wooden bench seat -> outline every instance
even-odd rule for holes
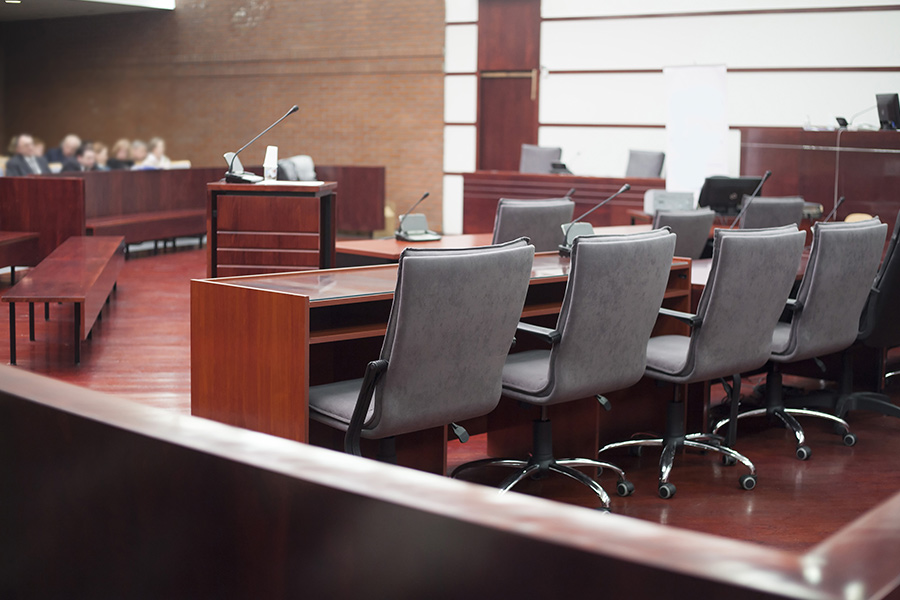
[[[33,266],[38,262],[39,252],[39,233],[33,232],[0,231],[0,268],[11,267],[11,283],[15,283],[15,266]]]
[[[86,220],[86,230],[88,235],[97,236],[123,236],[126,244],[134,244],[150,241],[173,239],[179,237],[202,237],[206,232],[206,212],[204,208],[198,209],[183,209],[164,211],[143,212],[90,218]]]
[[[10,325],[10,364],[16,364],[15,304],[19,302],[29,302],[29,339],[34,342],[34,302],[68,302],[74,304],[74,356],[76,365],[80,363],[81,353],[81,342],[87,338],[104,305],[111,295],[124,262],[124,238],[104,236],[91,237],[76,236],[68,239],[35,267],[19,282],[3,294],[2,301],[9,303]],[[45,306],[45,319],[49,317]]]

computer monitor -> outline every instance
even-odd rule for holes
[[[895,130],[900,128],[900,100],[897,93],[892,94],[876,94],[879,119],[882,130]]]
[[[706,179],[700,192],[698,206],[707,207],[722,215],[735,215],[739,213],[741,201],[744,195],[751,195],[759,185],[762,179],[761,177],[740,177],[734,178],[722,176],[714,176]]]

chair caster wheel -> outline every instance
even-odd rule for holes
[[[796,455],[798,459],[803,460],[808,460],[811,455],[811,450],[808,446],[802,445],[804,446],[799,446],[796,450]]]
[[[722,464],[726,466],[734,466],[737,462],[737,461],[734,457],[727,455],[723,455],[722,458]]]
[[[625,497],[629,496],[633,493],[635,488],[632,482],[625,480],[617,482],[616,489],[617,494],[621,497]]]
[[[838,435],[842,436],[849,432],[847,430],[843,425],[838,424],[834,424],[832,429],[835,434]]]
[[[757,479],[755,475],[744,475],[739,478],[739,482],[742,489],[747,490],[751,490],[755,488],[757,483]]]
[[[670,499],[676,493],[676,489],[674,485],[670,483],[663,483],[658,488],[658,493],[661,499]]]
[[[855,445],[857,441],[857,437],[852,433],[844,433],[842,440],[845,446],[851,447]]]
[[[630,456],[640,458],[642,455],[643,448],[640,446],[636,446],[628,448],[628,453]]]

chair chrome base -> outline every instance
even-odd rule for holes
[[[795,453],[798,459],[807,460],[811,455],[811,449],[807,446],[804,432],[802,427],[794,416],[814,417],[827,420],[833,423],[837,431],[841,432],[844,445],[853,446],[856,442],[856,436],[850,430],[848,423],[842,419],[833,415],[818,411],[800,408],[779,408],[774,409],[762,408],[745,412],[738,415],[737,420],[771,414],[777,418],[789,429],[793,432],[797,442]],[[714,434],[730,422],[730,418],[719,421],[713,428]]]
[[[533,429],[534,447],[533,455],[527,460],[508,458],[491,458],[474,461],[460,465],[450,474],[451,478],[456,478],[461,473],[471,469],[488,466],[497,466],[518,469],[500,484],[499,493],[503,494],[511,490],[528,476],[537,477],[553,472],[569,477],[591,489],[601,501],[603,510],[609,510],[610,497],[599,483],[574,467],[596,467],[600,469],[607,469],[617,474],[618,478],[616,489],[619,496],[628,496],[634,491],[634,485],[626,479],[624,471],[613,464],[586,458],[555,459],[552,455],[552,440],[549,420],[535,420]]]
[[[661,438],[635,439],[609,444],[600,449],[598,454],[614,449],[650,446],[662,447],[659,465],[659,473],[658,492],[661,498],[666,499],[671,498],[675,493],[675,486],[668,481],[672,470],[675,456],[681,445],[704,451],[716,452],[722,455],[726,463],[732,463],[739,462],[749,469],[749,473],[740,477],[739,482],[743,489],[750,490],[756,486],[756,469],[752,462],[746,457],[727,446],[721,445],[723,438],[715,435],[698,433],[670,439]]]

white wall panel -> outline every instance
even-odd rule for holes
[[[550,18],[580,17],[584,16],[597,17],[629,15],[659,14],[746,10],[774,10],[804,8],[820,8],[874,6],[887,6],[896,3],[892,0],[680,0],[676,3],[669,0],[641,0],[640,2],[596,0],[542,0],[542,17]],[[449,4],[458,0],[447,0]]]
[[[900,44],[897,40],[897,32],[900,28],[900,11],[868,11],[860,12],[738,15],[667,18],[642,18],[618,20],[552,21],[542,23],[541,66],[551,70],[623,70],[656,69],[671,65],[724,64],[729,68],[900,66]]]
[[[540,94],[539,122],[554,124],[600,124],[665,125],[665,106],[664,83],[662,73],[629,73],[587,74],[548,74],[541,79]]]
[[[847,72],[843,73],[823,72],[752,72],[748,73],[728,73],[729,124],[733,125],[836,127],[835,116],[842,116],[848,119],[861,111],[867,111],[854,120],[854,125],[869,124],[878,129],[875,94],[900,91],[900,72]]]
[[[447,75],[444,80],[444,123],[475,123],[477,116],[477,77],[473,75]]]
[[[463,177],[459,175],[445,175],[443,179],[443,222],[441,230],[444,234],[461,234],[463,230]]]
[[[472,126],[444,126],[444,172],[454,173],[471,172],[475,170],[476,158],[476,127]]]
[[[607,177],[623,177],[626,170],[629,149],[665,151],[666,142],[666,130],[661,128],[642,128],[564,127],[540,126],[539,131],[539,145],[562,147],[562,160],[575,175]],[[740,171],[740,131],[733,130],[728,133],[728,172],[722,175],[738,176]]]
[[[445,5],[445,19],[447,23],[458,22],[474,22],[478,20],[478,0],[446,0]]]
[[[445,73],[474,73],[477,69],[477,25],[448,25],[445,29],[445,55],[444,59]]]

